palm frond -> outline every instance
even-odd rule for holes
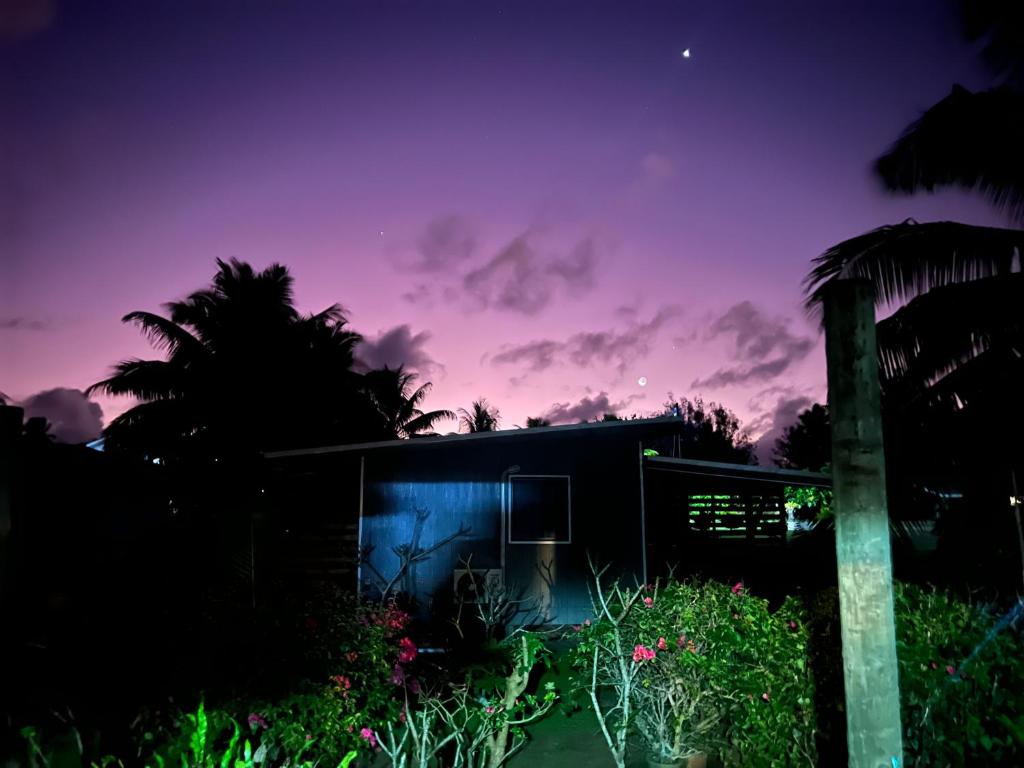
[[[884,226],[835,245],[813,260],[813,268],[804,281],[806,309],[813,314],[819,310],[825,288],[833,279],[866,278],[875,285],[877,305],[886,305],[907,301],[934,288],[1020,271],[1020,253],[1024,250],[1024,230],[975,226],[948,221],[920,223],[910,219],[899,224]]]
[[[144,401],[175,398],[185,390],[185,374],[183,367],[171,361],[128,359],[115,364],[113,376],[91,385],[85,391],[87,395],[99,392],[109,395],[125,395],[132,396]]]
[[[135,311],[127,314],[122,318],[122,322],[134,324],[139,327],[150,342],[159,350],[165,350],[172,355],[180,350],[187,351],[194,354],[201,353],[203,348],[201,342],[185,328],[169,319],[157,314],[143,311]]]
[[[437,422],[443,420],[455,420],[457,417],[455,413],[446,409],[441,409],[428,412],[422,413],[406,422],[402,427],[407,436],[411,436],[428,430],[432,430]]]
[[[1005,86],[982,92],[971,92],[957,84],[951,94],[925,112],[920,119],[910,126],[888,152],[876,161],[875,170],[890,190],[908,193],[924,190],[930,192],[942,187],[956,187],[983,192],[998,208],[1008,211],[1016,220],[1024,220],[1024,116],[1024,94]]]
[[[1014,348],[1024,354],[1024,273],[1017,273],[940,287],[916,298],[877,325],[878,350],[880,369],[884,380],[910,379],[920,386],[927,387],[995,346]]]

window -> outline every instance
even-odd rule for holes
[[[510,478],[509,529],[509,543],[571,543],[570,477],[565,476],[515,475]]]

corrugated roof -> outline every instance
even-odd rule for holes
[[[265,458],[282,458],[299,456],[401,448],[418,448],[444,446],[482,440],[515,439],[555,434],[559,435],[587,431],[648,428],[661,425],[682,424],[682,419],[674,416],[665,416],[656,418],[608,421],[579,424],[505,430],[404,439],[265,452]]]

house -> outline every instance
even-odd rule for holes
[[[477,579],[499,581],[507,592],[528,596],[537,608],[534,620],[572,624],[591,614],[590,596],[591,562],[612,567],[609,573],[644,583],[662,573],[673,558],[686,562],[686,547],[708,550],[701,538],[738,551],[785,546],[787,526],[782,489],[786,484],[828,485],[826,475],[689,459],[683,420],[669,417],[475,433],[266,453],[273,474],[272,499],[296,564],[307,573],[350,580],[365,592],[400,591],[414,598],[426,612],[439,601],[451,604],[455,590],[477,588]]]

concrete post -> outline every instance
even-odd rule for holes
[[[832,467],[849,760],[850,768],[892,768],[903,765],[898,674],[895,639],[890,533],[888,519],[873,294],[872,284],[862,280],[843,280],[834,282],[823,300],[833,454]]]

